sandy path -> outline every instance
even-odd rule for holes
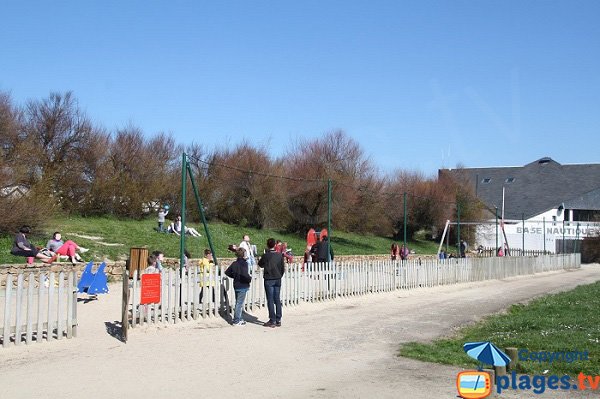
[[[256,323],[242,327],[231,327],[219,318],[165,327],[153,327],[131,330],[129,343],[124,344],[108,334],[105,323],[118,319],[120,312],[120,285],[111,287],[112,293],[93,302],[79,304],[80,325],[78,338],[17,348],[0,349],[0,398],[45,398],[68,397],[104,398],[113,397],[136,398],[210,397],[287,398],[371,397],[456,398],[455,383],[456,367],[427,364],[395,356],[399,343],[415,340],[428,340],[449,333],[456,327],[502,309],[514,302],[600,280],[600,266],[594,265],[570,272],[558,272],[498,281],[388,293],[348,299],[340,299],[333,303],[305,305],[284,310],[283,328],[266,329]],[[508,392],[500,397],[539,397]],[[550,391],[542,397],[572,397],[573,393],[553,395]],[[253,315],[264,321],[266,312],[262,310]]]

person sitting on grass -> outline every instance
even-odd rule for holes
[[[175,222],[171,223],[167,230],[169,233],[173,233],[179,236],[181,235],[182,225],[181,216],[177,216],[177,218]],[[196,229],[189,227],[185,226],[185,233],[195,237],[201,237],[201,235]]]
[[[71,262],[71,263],[75,264],[78,262],[83,262],[83,259],[75,252],[78,251],[84,253],[89,250],[78,245],[74,242],[70,240],[64,242],[60,232],[56,231],[53,235],[52,239],[47,242],[46,248],[55,254],[65,256],[67,256]]]
[[[15,237],[11,251],[11,255],[36,258],[41,260],[45,263],[51,263],[55,261],[57,257],[57,255],[50,257],[43,254],[34,246],[29,242],[26,236],[31,230],[29,226],[22,226],[19,231]]]

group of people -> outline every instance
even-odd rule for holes
[[[269,315],[269,320],[264,323],[264,327],[281,327],[282,309],[280,296],[281,280],[285,272],[285,258],[281,250],[277,250],[277,241],[271,237],[267,241],[267,247],[264,253],[257,262],[256,246],[251,244],[249,235],[245,235],[240,245],[230,245],[229,249],[235,252],[236,259],[225,271],[225,275],[233,279],[233,285],[235,293],[235,302],[234,313],[232,322],[234,326],[242,326],[246,324],[242,316],[244,301],[251,284],[254,267],[258,266],[264,270],[263,277]],[[160,251],[154,251],[148,258],[148,266],[143,273],[159,273],[163,270],[162,262],[165,255]],[[202,277],[207,276],[210,269],[214,264],[214,259],[210,249],[205,249],[203,257],[198,263]],[[212,300],[215,301],[215,288],[211,286],[216,283],[212,281],[206,281],[202,278],[200,284],[199,302],[202,302],[204,295],[204,288],[212,289]],[[187,249],[184,253],[185,268],[190,267],[191,257]]]
[[[400,246],[396,243],[392,243],[390,250],[390,252],[391,260],[394,261],[399,259],[402,260],[407,260],[409,257],[410,252],[408,248],[408,247],[403,244]]]
[[[12,255],[25,257],[40,260],[44,263],[50,264],[57,260],[59,256],[63,256],[68,257],[69,261],[74,264],[78,262],[84,262],[78,253],[84,253],[89,250],[82,247],[71,240],[64,241],[59,231],[54,232],[52,238],[47,243],[45,248],[35,246],[29,241],[27,237],[31,232],[30,226],[22,226],[19,231],[15,236],[11,252]]]
[[[169,212],[168,206],[159,208],[158,214],[158,226],[156,230],[159,232],[164,232],[179,235],[177,236],[181,235],[182,230],[182,226],[181,215],[177,215],[175,219],[169,226],[165,228],[166,218]],[[185,234],[188,234],[194,237],[201,237],[201,235],[195,228],[191,227],[185,226]]]
[[[282,312],[282,306],[280,296],[281,284],[281,280],[285,272],[285,262],[283,254],[276,249],[277,241],[271,237],[267,241],[267,248],[264,253],[257,262],[258,266],[263,269],[264,287],[267,300],[267,305],[269,316],[269,320],[262,325],[273,328],[281,326]],[[225,274],[232,279],[236,298],[233,320],[233,326],[242,326],[246,324],[242,316],[244,301],[252,280],[251,270],[248,261],[249,255],[246,250],[241,245],[235,249],[236,256],[236,260],[226,269]]]
[[[334,260],[334,254],[332,246],[329,244],[329,240],[327,236],[322,236],[321,239],[312,245],[307,245],[304,256],[304,263],[322,263],[332,261]],[[329,257],[327,256],[329,251]]]

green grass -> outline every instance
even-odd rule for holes
[[[155,231],[156,223],[154,218],[140,221],[130,220],[122,220],[106,217],[85,218],[81,217],[65,217],[51,220],[44,234],[30,237],[30,241],[35,245],[44,246],[54,231],[61,231],[64,239],[71,239],[80,245],[90,249],[85,258],[118,260],[127,258],[130,247],[146,246],[151,250],[162,250],[167,257],[179,257],[179,237],[171,234],[161,234]],[[209,227],[217,257],[232,257],[231,252],[227,251],[228,244],[239,244],[244,234],[250,235],[252,243],[256,244],[260,252],[264,248],[267,238],[272,237],[287,242],[296,256],[303,253],[306,245],[304,237],[283,233],[277,230],[248,228],[220,223],[210,223]],[[374,254],[387,254],[392,242],[391,238],[340,232],[334,230],[332,241],[335,255]],[[203,236],[199,238],[186,236],[186,246],[193,257],[200,257],[204,248],[208,248],[208,244],[202,225],[192,224]],[[24,258],[10,255],[13,236],[0,237],[0,264],[15,263],[23,263]],[[419,254],[434,254],[437,250],[437,244],[426,240],[417,240],[409,243],[409,248],[414,250]],[[78,237],[74,234],[97,237],[102,239],[95,240]],[[110,246],[99,243],[124,244],[119,246]]]
[[[490,341],[500,348],[515,347],[532,351],[589,351],[589,361],[576,361],[569,363],[563,361],[548,363],[527,361],[519,362],[518,371],[529,374],[540,374],[547,370],[552,374],[564,374],[575,375],[581,372],[591,375],[600,375],[600,282],[582,286],[566,292],[542,297],[526,305],[513,305],[506,314],[493,315],[474,325],[462,328],[455,336],[437,340],[428,344],[411,342],[402,346],[399,355],[425,361],[469,367],[476,367],[478,363],[464,353],[462,346],[465,342]]]

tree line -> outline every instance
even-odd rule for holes
[[[342,131],[333,131],[314,139],[301,140],[283,156],[276,157],[248,142],[210,150],[198,143],[184,145],[177,143],[171,135],[160,132],[150,135],[131,123],[111,131],[87,117],[72,92],[51,93],[45,98],[31,100],[24,104],[16,104],[8,93],[0,93],[0,211],[4,216],[0,222],[0,233],[11,233],[22,224],[41,226],[48,217],[56,214],[103,215],[139,219],[145,217],[161,204],[171,204],[172,214],[181,212],[181,154],[187,152],[208,219],[245,226],[278,228],[301,233],[312,227],[320,228],[326,225],[328,203],[327,180],[332,179],[332,221],[335,229],[397,237],[402,235],[404,217],[403,194],[407,193],[407,230],[409,237],[421,229],[431,230],[442,227],[446,219],[453,219],[459,203],[463,220],[478,220],[483,210],[469,186],[446,176],[429,178],[416,171],[399,171],[385,175],[380,172],[358,143]],[[194,222],[199,220],[198,208],[188,205],[187,214]],[[194,204],[193,194],[189,189],[187,203]]]

